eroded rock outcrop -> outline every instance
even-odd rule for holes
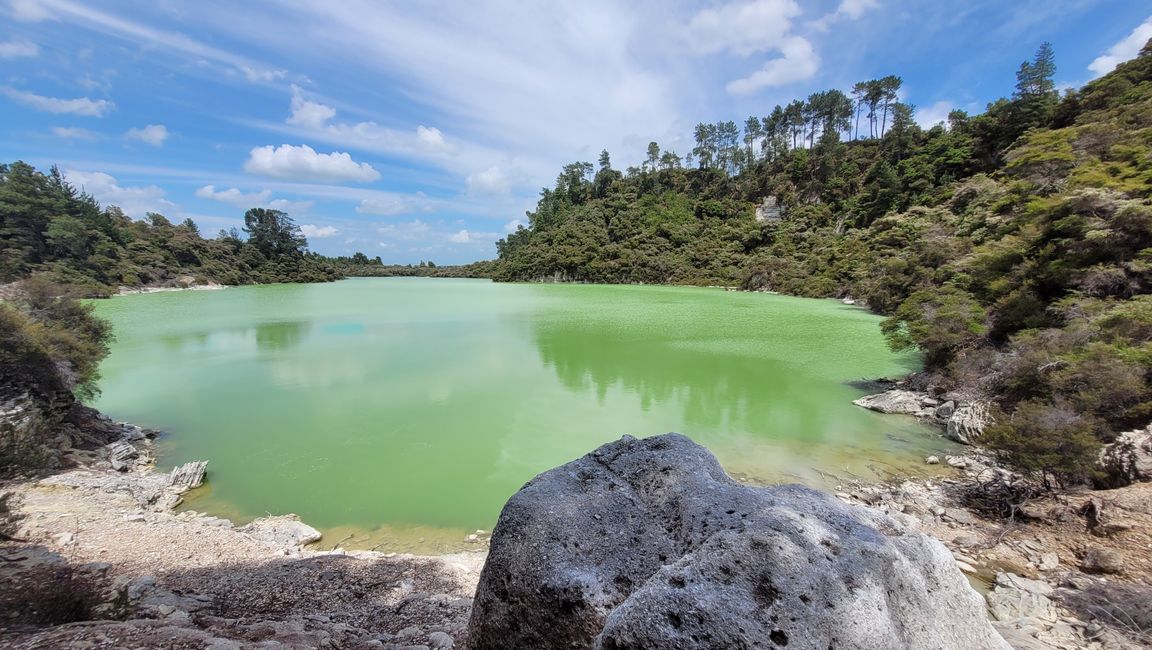
[[[945,547],[891,516],[842,503],[820,492],[794,485],[760,488],[743,486],[727,476],[709,452],[679,434],[669,434],[642,440],[626,437],[532,480],[507,502],[493,535],[489,557],[481,576],[470,624],[470,648],[752,648],[1008,648],[986,618],[982,599],[966,583]]]
[[[1110,487],[1118,487],[1141,481],[1152,480],[1152,425],[1144,428],[1119,434],[1115,441],[1102,449],[1100,454],[1099,465],[1106,475],[1105,484]]]
[[[973,445],[992,421],[989,402],[982,400],[960,401],[949,399],[943,402],[926,393],[902,389],[894,389],[865,396],[852,401],[855,405],[882,413],[910,415],[932,420],[945,426],[946,437],[964,444]]]
[[[964,444],[973,445],[984,432],[985,428],[992,422],[988,403],[977,400],[960,405],[951,413],[946,426],[946,435],[953,440]]]

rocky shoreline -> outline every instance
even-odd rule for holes
[[[9,596],[0,598],[0,644],[13,648],[90,647],[234,648],[276,645],[297,648],[388,648],[413,650],[457,647],[464,641],[472,596],[485,555],[481,551],[431,557],[308,547],[321,534],[292,515],[262,517],[244,526],[193,511],[174,512],[182,493],[198,485],[205,464],[193,463],[164,474],[152,468],[150,433],[130,425],[116,425],[122,435],[108,444],[67,449],[60,460],[80,466],[38,479],[14,480],[0,486],[9,511],[0,550],[0,582]]]
[[[1099,491],[1081,487],[1021,500],[1004,513],[1002,490],[1021,484],[1023,479],[997,464],[990,454],[975,446],[960,455],[925,458],[925,463],[949,465],[955,474],[943,478],[894,481],[883,484],[838,485],[836,496],[842,500],[914,518],[922,531],[942,541],[952,552],[958,567],[984,590],[995,627],[1014,648],[1152,648],[1152,502],[1152,431],[1151,427],[1121,434],[1101,452],[1099,464],[1105,478],[1123,487]],[[914,416],[939,425],[947,438],[973,446],[990,421],[988,403],[951,394],[935,395],[893,383],[886,391],[854,400],[856,405],[881,412]]]

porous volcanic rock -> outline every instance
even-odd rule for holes
[[[579,459],[535,477],[510,499],[499,518],[474,602],[469,634],[470,648],[717,648],[958,649],[1009,648],[987,620],[982,598],[970,588],[944,546],[891,516],[843,503],[823,493],[792,484],[763,488],[743,486],[726,475],[709,451],[676,433],[639,440],[626,436]]]

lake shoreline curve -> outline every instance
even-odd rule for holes
[[[352,648],[466,648],[468,621],[486,550],[427,556],[323,548],[319,533],[294,515],[264,516],[244,526],[194,511],[177,512],[180,488],[155,468],[151,442],[156,433],[127,423],[115,423],[81,406],[89,433],[69,436],[57,474],[8,481],[0,490],[8,495],[16,530],[0,546],[0,583],[32,591],[52,584],[44,575],[63,575],[88,599],[85,618],[64,624],[0,627],[0,639],[17,647],[70,647],[100,639],[143,646],[200,647],[219,642],[241,647],[271,640],[306,648],[328,644]],[[931,479],[894,479],[885,483],[852,482],[835,486],[834,497],[847,503],[914,519],[922,532],[943,542],[968,579],[985,586],[993,626],[1015,648],[1129,648],[1132,639],[1076,608],[1077,598],[1152,576],[1152,564],[1139,553],[1152,538],[1152,484],[1140,483],[1116,491],[1069,491],[1028,506],[1026,521],[1008,523],[988,517],[963,498],[971,489],[1007,472],[977,446],[962,454],[937,460],[949,474]],[[915,416],[932,419],[946,428],[927,392],[876,399],[920,404]],[[1088,503],[1116,530],[1106,538],[1083,523]]]

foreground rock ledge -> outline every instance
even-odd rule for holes
[[[627,436],[533,479],[508,501],[493,534],[489,556],[481,575],[469,627],[471,648],[715,648],[958,649],[1009,648],[987,620],[982,598],[970,588],[943,545],[890,516],[840,502],[820,492],[794,485],[764,488],[744,487],[727,476],[709,451],[676,433],[639,440]]]

